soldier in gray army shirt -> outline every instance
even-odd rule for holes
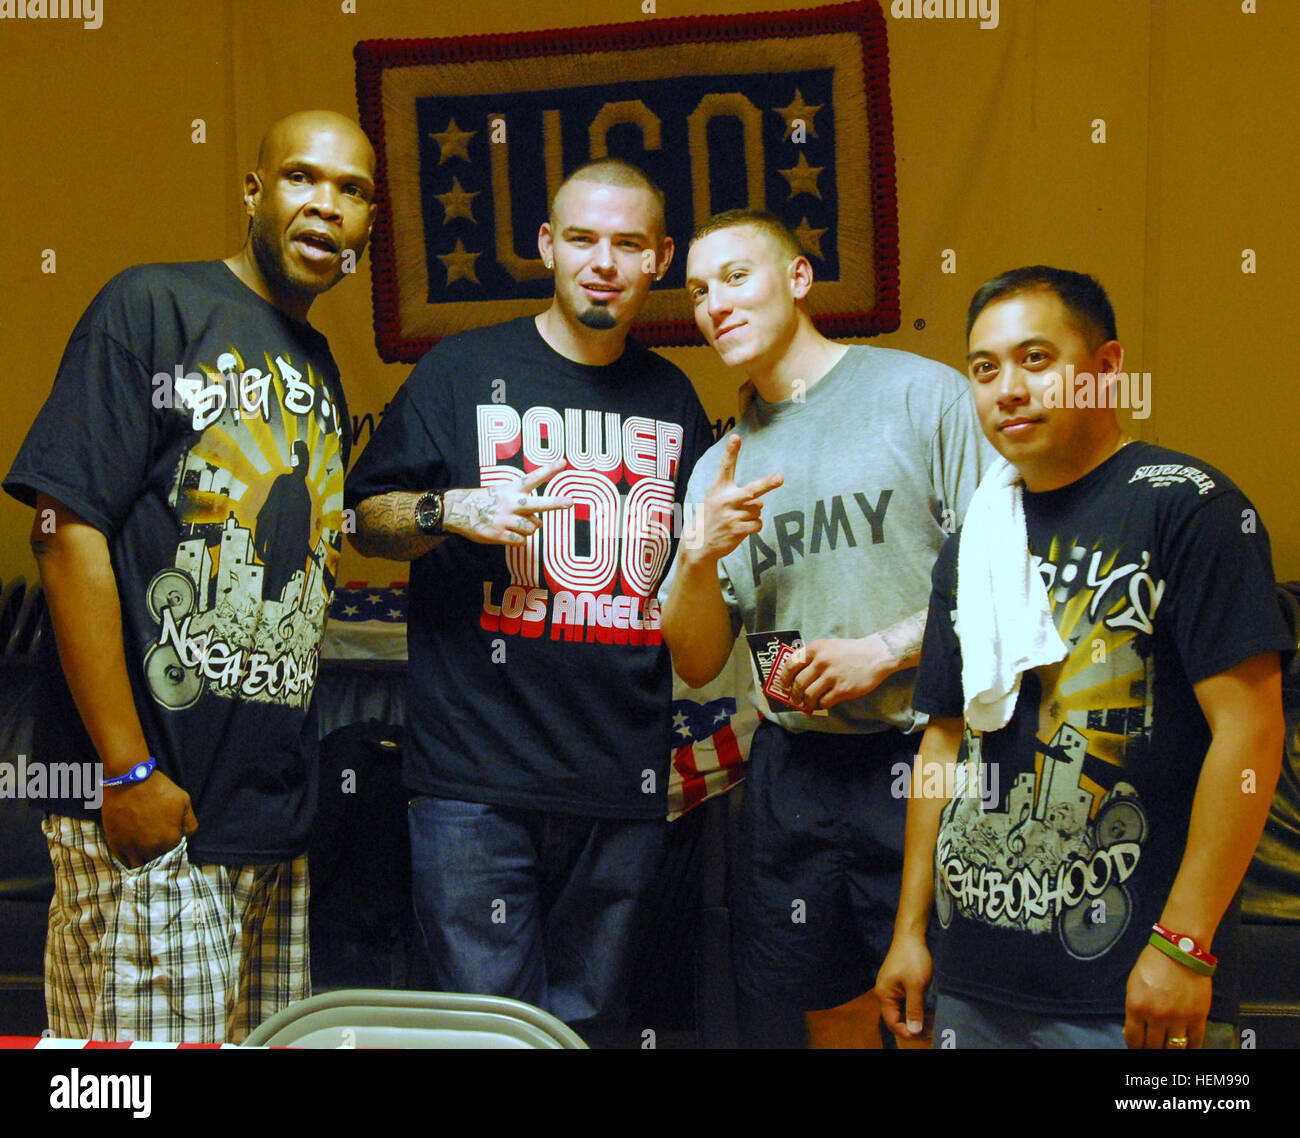
[[[687,286],[701,331],[727,365],[744,369],[757,391],[733,435],[715,445],[695,467],[685,498],[695,512],[678,554],[663,612],[663,633],[678,673],[692,687],[706,683],[722,671],[738,633],[797,632],[804,643],[780,673],[790,710],[775,708],[755,693],[762,719],[751,746],[733,904],[735,970],[749,1015],[742,1014],[742,1032],[750,1043],[790,1043],[774,1024],[804,1021],[811,1047],[880,1047],[879,1008],[868,992],[891,937],[900,881],[906,800],[890,793],[897,763],[910,765],[924,720],[910,705],[935,558],[947,534],[955,529],[991,455],[976,422],[966,380],[950,368],[903,351],[835,343],[817,332],[806,305],[813,269],[787,226],[770,214],[745,210],[719,214],[696,231],[688,254]]]

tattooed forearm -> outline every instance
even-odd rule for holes
[[[522,545],[541,528],[540,516],[548,511],[571,508],[572,500],[532,493],[539,486],[564,468],[563,461],[534,469],[517,480],[486,487],[448,489],[442,492],[444,515],[441,527],[446,534],[427,536],[416,525],[416,504],[423,495],[419,492],[393,492],[365,499],[358,507],[356,532],[350,536],[355,547],[364,555],[385,557],[396,560],[415,560],[453,534],[480,544]]]
[[[422,534],[415,523],[415,505],[423,493],[396,491],[366,499],[358,505],[356,531],[349,536],[355,548],[364,555],[402,561],[415,560],[445,539]]]
[[[898,662],[900,670],[914,665],[918,662],[923,642],[928,609],[922,609],[890,627],[880,631],[879,635],[885,646]]]

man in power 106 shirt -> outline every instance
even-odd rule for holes
[[[627,338],[629,327],[672,255],[659,192],[635,166],[604,159],[577,169],[559,189],[538,238],[542,258],[555,272],[555,298],[543,314],[451,336],[424,357],[399,392],[348,480],[347,501],[358,505],[355,544],[365,554],[412,560],[408,645],[411,671],[405,782],[417,795],[410,808],[414,902],[436,984],[446,990],[508,995],[547,1008],[595,1043],[617,1038],[636,904],[655,874],[665,833],[665,793],[671,742],[671,670],[661,635],[656,589],[674,548],[673,518],[688,472],[712,439],[699,400],[681,371]]]

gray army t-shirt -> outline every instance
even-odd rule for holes
[[[905,351],[853,345],[823,378],[790,400],[772,405],[755,395],[734,432],[743,438],[735,475],[738,486],[777,471],[785,484],[763,497],[763,528],[719,562],[719,574],[734,633],[797,629],[805,640],[864,637],[928,607],[931,568],[945,539],[960,523],[980,475],[995,455],[979,429],[967,380],[952,368]],[[836,705],[827,716],[812,717],[796,712],[770,714],[757,697],[760,712],[792,731],[863,733],[894,727],[907,733],[923,726],[926,718],[911,707],[915,668],[894,674],[868,696]],[[693,471],[685,497],[689,506],[702,500],[715,478],[726,438],[709,449]],[[667,597],[671,576],[660,592]]]

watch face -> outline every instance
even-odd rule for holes
[[[416,520],[418,528],[425,534],[435,534],[442,519],[443,507],[443,500],[440,494],[432,492],[421,497],[418,501],[416,507]]]

